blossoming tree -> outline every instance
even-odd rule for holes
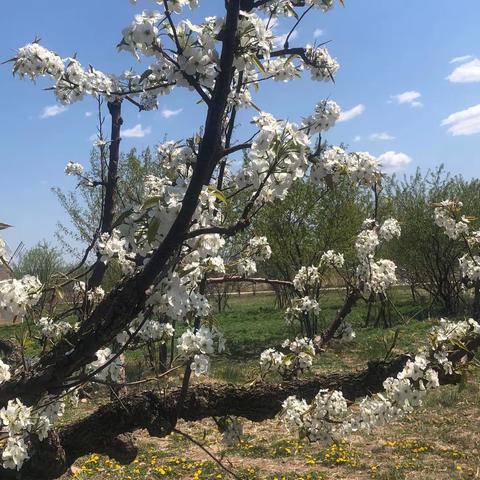
[[[90,452],[105,453],[122,462],[132,462],[137,452],[129,433],[143,427],[152,435],[162,437],[173,431],[178,420],[197,421],[210,416],[229,416],[261,421],[282,413],[287,428],[316,441],[327,441],[354,431],[368,430],[418,406],[427,389],[458,380],[455,369],[470,358],[480,339],[480,327],[474,320],[454,324],[444,321],[433,331],[431,344],[414,357],[403,355],[351,375],[297,379],[299,373],[309,367],[316,347],[309,338],[288,339],[283,346],[289,353],[267,350],[260,359],[261,370],[277,369],[289,380],[275,385],[261,381],[249,386],[190,384],[191,375],[202,376],[209,370],[209,356],[224,349],[224,337],[211,321],[205,285],[212,274],[251,276],[256,270],[255,263],[269,256],[268,238],[252,237],[235,257],[226,262],[221,255],[226,239],[248,229],[254,215],[267,203],[284,197],[295,180],[309,175],[310,181],[332,184],[342,175],[367,188],[382,180],[377,160],[367,153],[349,153],[338,147],[323,149],[318,136],[333,126],[341,111],[333,100],[320,100],[312,114],[295,123],[275,118],[253,102],[251,91],[271,81],[289,81],[308,73],[314,81],[332,81],[339,66],[324,46],[290,47],[290,33],[279,47],[273,28],[278,18],[292,17],[296,29],[307,13],[323,13],[334,7],[334,0],[225,0],[225,13],[196,25],[187,19],[176,21],[178,13],[188,17],[188,9],[201,8],[197,0],[156,0],[157,11],[142,11],[123,32],[118,47],[151,64],[143,71],[115,75],[84,67],[77,58],[63,58],[35,42],[20,48],[12,61],[14,75],[33,80],[42,75],[51,79],[57,100],[67,105],[88,96],[106,99],[111,120],[111,135],[108,141],[100,134],[97,143],[104,166],[98,178],[87,176],[80,164],[69,163],[64,171],[93,188],[102,189],[102,216],[97,232],[81,263],[56,284],[42,285],[34,276],[0,282],[0,309],[12,318],[35,324],[41,336],[41,354],[27,362],[14,343],[2,342],[4,356],[0,363],[1,478],[56,479],[79,457]],[[129,103],[141,110],[155,109],[160,98],[182,87],[195,92],[206,110],[202,130],[183,140],[166,142],[159,147],[163,175],[145,177],[143,200],[121,209],[117,201],[117,177],[123,108]],[[147,341],[169,342],[180,325],[183,332],[177,339],[170,367],[162,376],[184,368],[179,388],[126,395],[84,418],[61,427],[55,425],[67,401],[74,404],[77,390],[90,382],[123,385],[122,353]],[[350,281],[346,303],[322,341],[337,333],[355,297],[372,292],[384,292],[395,280],[395,266],[389,260],[375,259],[378,245],[401,233],[395,219],[380,221],[368,218],[355,242],[358,259],[357,275]],[[294,281],[301,296],[288,313],[293,317],[316,312],[316,300],[309,295],[323,268],[342,269],[343,259],[341,252],[327,251],[319,265],[304,267]],[[241,142],[232,142],[239,109],[252,112],[253,135]],[[109,262],[120,264],[123,278],[107,295],[100,286]],[[241,193],[246,199],[234,222],[226,224],[223,213],[226,202]],[[229,160],[242,150],[248,159],[239,171],[229,171]],[[227,439],[240,429],[238,419],[223,423]],[[40,299],[48,293],[63,300],[46,309]],[[345,401],[364,397],[358,408],[350,409]],[[96,252],[96,260],[83,270],[91,252]],[[341,333],[351,337],[352,333],[344,324]]]

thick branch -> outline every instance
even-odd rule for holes
[[[129,449],[120,435],[145,427],[152,436],[162,437],[167,435],[175,428],[178,401],[182,391],[178,389],[166,395],[150,392],[127,396],[118,401],[103,406],[87,417],[51,433],[49,440],[35,445],[36,449],[31,459],[25,464],[18,477],[16,472],[0,470],[1,478],[52,480],[67,470],[77,458],[90,453],[105,453],[122,462],[132,461],[135,449]],[[260,382],[247,386],[209,384],[193,386],[186,395],[180,417],[187,421],[197,421],[214,416],[232,415],[258,422],[273,418],[281,411],[283,402],[288,396],[295,395],[311,402],[320,389],[341,390],[347,399],[354,400],[383,390],[383,382],[388,377],[397,375],[410,357],[406,355],[400,355],[387,362],[378,361],[370,362],[364,370],[355,373],[319,375],[306,380],[295,380],[274,384]],[[441,380],[443,385],[459,382],[459,375],[443,376]],[[116,442],[118,451],[112,448],[112,442]]]
[[[325,332],[322,333],[321,343],[324,344],[328,343],[334,336],[336,332],[342,323],[349,314],[355,305],[357,301],[360,297],[360,293],[358,291],[354,291],[346,294],[344,303],[340,309],[338,310],[334,319]]]
[[[113,224],[118,183],[118,170],[120,154],[121,130],[122,121],[121,112],[121,101],[118,100],[107,104],[111,118],[111,138],[109,155],[108,176],[105,191],[105,199],[102,214],[101,233],[106,233],[111,231]],[[97,259],[90,278],[88,282],[88,289],[94,289],[100,285],[106,270],[106,264]]]
[[[272,285],[279,285],[294,288],[293,283],[289,281],[285,280],[272,279],[268,278],[251,278],[253,277],[248,278],[240,276],[235,275],[233,276],[229,276],[208,278],[207,283],[214,284],[230,282],[237,282],[260,283],[266,283]]]

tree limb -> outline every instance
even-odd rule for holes
[[[166,394],[149,391],[124,397],[119,401],[106,404],[90,415],[70,425],[51,432],[47,440],[35,444],[31,457],[20,472],[0,469],[1,479],[32,480],[53,480],[65,472],[76,459],[90,453],[106,454],[123,463],[129,463],[135,458],[136,450],[123,435],[145,427],[151,436],[164,437],[174,430],[177,420],[177,406],[181,393],[181,388]],[[293,394],[311,402],[320,389],[341,390],[348,400],[354,400],[383,390],[383,382],[387,377],[396,376],[403,368],[410,355],[400,355],[389,361],[371,361],[365,369],[353,373],[320,375],[304,380],[293,380],[275,384],[259,382],[246,386],[239,386],[231,384],[202,384],[191,387],[184,400],[184,405],[179,418],[188,421],[197,421],[214,416],[238,416],[257,422],[273,418],[281,411],[283,401]],[[439,371],[441,384],[456,384],[460,379],[460,375],[445,375]],[[449,358],[458,362],[465,355],[465,351],[456,351]]]

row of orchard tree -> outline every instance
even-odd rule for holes
[[[286,197],[264,207],[255,218],[251,230],[237,237],[226,247],[234,252],[253,233],[267,237],[272,250],[272,256],[260,265],[254,277],[292,282],[300,267],[318,264],[324,251],[331,250],[343,252],[347,263],[354,266],[356,262],[356,253],[351,240],[361,229],[364,219],[374,215],[375,209],[379,218],[395,217],[401,225],[402,235],[382,247],[384,255],[396,262],[398,283],[409,289],[413,302],[427,303],[426,313],[450,315],[468,312],[471,303],[465,288],[465,280],[459,267],[459,258],[463,255],[465,247],[462,241],[450,239],[434,221],[434,206],[446,199],[454,199],[462,202],[464,211],[471,217],[470,222],[475,225],[475,214],[480,211],[480,187],[478,179],[466,179],[459,175],[451,175],[443,166],[425,173],[418,170],[411,176],[385,176],[377,192],[378,202],[375,206],[375,191],[359,189],[346,180],[336,183],[334,188],[300,179],[295,182]],[[91,244],[101,210],[101,195],[83,182],[71,193],[55,187],[54,192],[68,215],[69,222],[59,225],[56,235],[60,248],[50,247],[43,242],[23,255],[17,267],[17,275],[29,273],[45,277],[68,267],[65,258],[74,259],[81,246]],[[133,150],[121,156],[119,172],[119,194],[124,204],[141,201],[143,193],[141,187],[144,177],[161,173],[161,163],[155,150],[149,148],[140,153]],[[231,282],[211,284],[210,292],[217,298],[218,308],[223,308],[231,290]],[[272,282],[280,306],[285,307],[293,293],[287,284]],[[240,195],[228,201],[227,214],[233,216],[244,200]],[[93,150],[90,162],[90,176],[98,175],[99,161],[97,151]],[[331,274],[323,287],[343,287],[343,279]],[[119,272],[112,266],[103,282],[114,283],[118,278]]]

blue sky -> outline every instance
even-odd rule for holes
[[[333,98],[349,115],[325,136],[332,143],[346,142],[352,149],[370,152],[377,156],[390,152],[382,158],[397,165],[398,173],[411,173],[418,167],[425,169],[444,163],[449,171],[471,177],[479,175],[480,105],[480,36],[480,2],[476,0],[457,2],[441,0],[345,0],[346,8],[337,7],[326,15],[316,11],[305,20],[291,44],[300,45],[315,41],[330,41],[329,50],[341,65],[335,84],[312,82],[308,77],[288,84],[270,83],[256,99],[263,109],[283,118],[298,120],[311,113],[315,103],[324,98]],[[75,186],[73,180],[62,173],[65,165],[69,160],[86,164],[91,146],[90,138],[96,129],[95,116],[86,116],[95,111],[95,102],[91,99],[73,105],[60,113],[56,111],[53,93],[41,90],[49,84],[41,81],[36,84],[12,78],[9,64],[0,67],[0,103],[1,107],[0,150],[1,179],[0,198],[0,220],[15,226],[2,234],[13,249],[22,240],[28,247],[43,239],[52,240],[57,221],[66,217],[50,189],[53,185],[72,190]],[[76,53],[83,65],[91,64],[101,70],[118,73],[130,67],[141,68],[129,54],[115,52],[121,30],[129,24],[136,11],[154,6],[151,1],[139,0],[138,6],[132,7],[127,0],[84,0],[80,2],[23,0],[3,3],[0,24],[0,60],[13,57],[16,48],[40,36],[43,45],[65,57]],[[123,149],[154,145],[164,138],[181,139],[194,133],[203,122],[204,107],[195,104],[196,98],[186,90],[177,89],[172,95],[162,98],[159,111],[139,114],[131,105],[124,108],[125,133],[138,136],[123,138]],[[219,12],[224,0],[204,0],[192,20]],[[278,27],[279,34],[290,30],[286,22]],[[240,127],[236,140],[242,140]],[[240,120],[247,123],[245,114]]]

